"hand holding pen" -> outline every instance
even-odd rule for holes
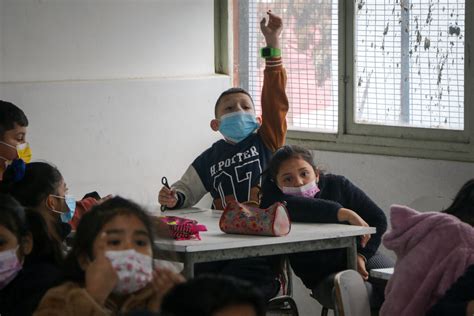
[[[176,191],[169,186],[168,182],[166,177],[163,177],[161,181],[163,185],[159,193],[158,200],[158,201],[161,205],[161,211],[165,211],[167,209],[175,207],[178,201],[176,193]]]

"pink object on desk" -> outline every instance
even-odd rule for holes
[[[281,203],[275,203],[267,209],[262,209],[255,206],[252,206],[240,203],[236,201],[230,201],[227,205],[219,221],[219,227],[223,232],[235,234],[260,235],[273,236],[283,236],[288,234],[291,228],[291,224],[286,207]]]

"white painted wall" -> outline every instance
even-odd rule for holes
[[[162,176],[166,175],[170,182],[177,180],[194,158],[219,137],[209,127],[209,122],[213,117],[213,105],[219,93],[230,86],[230,77],[214,75],[214,8],[211,0],[0,0],[1,44],[4,49],[0,57],[4,66],[0,86],[0,99],[10,100],[24,109],[30,121],[28,138],[33,148],[34,158],[50,161],[58,166],[73,193],[79,197],[88,191],[97,190],[103,195],[110,193],[131,197],[144,204],[156,204],[156,196]]]
[[[78,196],[95,189],[102,194],[121,194],[145,204],[154,204],[161,176],[166,175],[170,181],[176,180],[196,156],[218,137],[207,125],[213,114],[213,104],[219,93],[230,85],[229,77],[213,75],[214,64],[213,31],[213,0],[0,0],[0,99],[10,100],[23,108],[30,119],[29,138],[36,159],[44,159],[55,163],[62,172],[72,192]],[[345,175],[360,187],[386,211],[391,203],[408,204],[420,196],[439,196],[452,197],[466,179],[474,176],[474,164],[406,158],[315,151],[316,161],[331,172]],[[316,315],[315,304],[301,285],[295,288],[301,315]]]
[[[4,80],[12,81],[76,80],[156,77],[157,76],[181,76],[214,74],[214,20],[213,1],[209,0],[4,0],[4,13],[1,18],[4,29],[4,54]]]

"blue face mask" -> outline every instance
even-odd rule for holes
[[[51,195],[54,197],[64,199],[68,209],[66,212],[59,212],[55,210],[52,211],[60,214],[62,222],[67,223],[71,221],[74,215],[76,207],[76,199],[71,195],[68,194],[64,196],[64,197],[56,195]]]
[[[240,111],[224,115],[220,119],[220,125],[219,130],[225,138],[235,143],[237,143],[243,140],[247,137],[259,127],[259,125],[254,114]]]

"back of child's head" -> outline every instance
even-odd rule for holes
[[[240,93],[247,95],[250,99],[253,107],[255,108],[255,107],[252,96],[249,93],[249,92],[242,88],[236,87],[232,87],[234,88],[230,88],[221,93],[217,100],[215,104],[215,116],[217,119],[218,113],[218,108],[223,97],[227,96],[228,95]]]
[[[474,226],[474,178],[465,183],[459,191],[454,199],[452,204],[446,209],[443,212],[450,214],[457,217],[462,221],[471,225]]]
[[[106,223],[107,223],[117,216],[122,215],[131,215],[137,217],[144,225],[151,242],[153,253],[156,251],[153,242],[155,237],[154,228],[150,217],[142,207],[132,201],[118,196],[116,196],[96,206],[95,206],[81,218],[74,237],[71,250],[66,258],[65,271],[68,279],[75,281],[84,281],[84,272],[80,266],[78,260],[79,256],[85,256],[93,261],[93,246],[96,238]]]
[[[291,159],[302,159],[312,166],[315,171],[317,169],[314,163],[313,156],[309,150],[300,146],[294,145],[285,145],[278,149],[274,154],[271,159],[268,167],[268,171],[272,179],[276,179],[278,173],[282,163]]]
[[[0,191],[11,195],[20,202],[23,206],[27,207],[36,208],[49,194],[57,194],[57,190],[60,183],[63,178],[58,169],[54,166],[45,162],[34,162],[27,164],[18,166],[15,164],[11,164],[6,170],[3,176],[3,180],[0,184]]]
[[[244,305],[253,307],[256,316],[264,316],[266,311],[266,305],[263,295],[249,283],[229,276],[217,275],[203,275],[190,280],[175,287],[168,292],[163,299],[162,307],[162,316],[185,316],[189,315],[202,316],[211,316],[231,306],[239,306]]]
[[[25,213],[24,209],[18,201],[17,201],[11,196],[7,194],[0,194],[0,225],[4,227],[12,233],[17,238],[18,244],[28,233],[28,231]]]
[[[48,232],[48,228],[44,219],[40,213],[31,209],[25,209],[25,213],[28,225],[28,228],[33,238],[33,247],[31,252],[25,259],[25,264],[40,262],[53,264],[58,267],[61,266],[64,260],[64,255],[60,244],[52,238],[52,237]]]
[[[16,124],[20,126],[24,127],[28,126],[28,120],[26,116],[23,111],[12,103],[0,100],[0,140],[2,140],[5,132],[14,128]]]

